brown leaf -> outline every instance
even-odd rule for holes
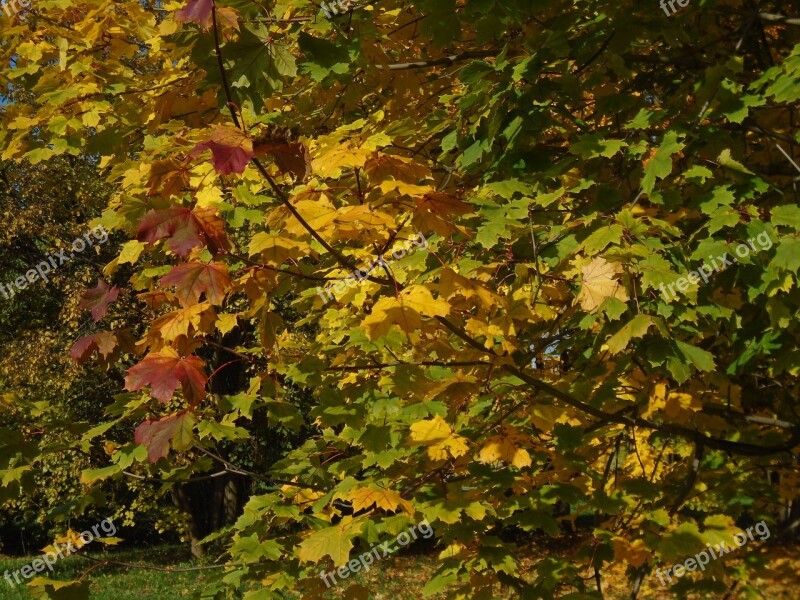
[[[175,285],[177,298],[184,306],[196,304],[204,292],[210,304],[221,305],[224,299],[225,294],[231,283],[227,267],[220,263],[211,263],[191,262],[177,266],[161,279],[161,284],[165,286]]]
[[[302,181],[311,173],[311,156],[305,144],[301,142],[296,142],[292,143],[266,143],[255,146],[255,152],[257,155],[264,154],[268,154],[274,158],[276,164],[282,173],[291,173]]]
[[[172,159],[154,161],[151,166],[148,181],[149,191],[147,196],[154,196],[159,194],[165,197],[180,194],[184,189],[189,187],[190,183],[188,170],[177,161]]]
[[[98,322],[106,315],[108,307],[111,303],[117,300],[120,291],[118,287],[114,286],[110,286],[102,280],[98,279],[98,283],[96,287],[88,290],[82,296],[79,307],[91,310],[91,314],[93,319]]]

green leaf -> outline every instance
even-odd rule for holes
[[[772,267],[786,270],[793,273],[800,271],[800,239],[796,238],[782,238],[770,265]]]
[[[659,122],[665,111],[654,111],[642,108],[633,119],[624,126],[624,129],[629,130],[646,130],[651,128],[655,123]]]
[[[569,149],[570,153],[578,155],[583,159],[589,159],[598,157],[611,158],[623,148],[628,146],[627,142],[620,140],[605,140],[602,134],[593,134],[580,137],[578,142],[572,144]]]
[[[313,37],[302,30],[299,34],[298,43],[307,60],[300,64],[301,71],[310,75],[313,80],[321,82],[332,74],[341,75],[350,71],[354,58],[347,49],[322,38]]]
[[[624,232],[624,228],[620,225],[615,223],[611,225],[602,227],[591,234],[581,245],[581,247],[589,257],[601,253],[609,244],[619,245],[622,239]]]
[[[611,354],[616,354],[623,350],[628,344],[632,338],[642,338],[653,324],[653,319],[650,315],[639,314],[626,324],[606,342],[606,343]]]
[[[678,349],[688,362],[699,370],[709,372],[714,370],[715,366],[714,358],[711,353],[692,345],[676,340]]]
[[[267,45],[266,40],[270,38],[270,32],[263,26],[254,31],[247,27],[243,27],[236,42],[226,44],[226,66],[231,87],[239,91],[252,101],[255,111],[261,111],[264,100],[283,87],[283,77],[295,77],[298,71],[289,46],[276,42]]]
[[[652,193],[657,179],[663,179],[672,172],[673,164],[672,156],[684,148],[686,145],[678,141],[678,134],[672,130],[666,133],[664,140],[647,163],[644,169],[644,176],[641,184],[643,192],[647,194]]]
[[[771,223],[775,226],[789,226],[798,231],[800,231],[800,208],[796,205],[782,205],[771,208]]]

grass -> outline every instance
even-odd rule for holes
[[[36,575],[66,581],[76,579],[94,567],[85,577],[91,581],[91,600],[173,600],[189,597],[193,592],[202,590],[210,574],[201,570],[185,572],[169,572],[132,568],[111,564],[96,568],[97,563],[78,556],[68,556],[56,562],[52,575],[47,570]],[[323,594],[322,598],[339,599],[352,584],[359,584],[376,591],[370,597],[374,599],[415,600],[420,597],[420,591],[426,580],[434,571],[433,562],[421,556],[399,556],[386,559],[366,573],[353,574],[341,584]],[[115,550],[110,554],[89,553],[89,557],[100,560],[105,559],[128,563],[152,565],[179,569],[197,567],[198,563],[190,555],[185,546],[161,546],[147,549]],[[39,555],[21,558],[0,557],[0,600],[28,600],[32,598],[25,585],[10,587],[2,577],[6,570],[13,572],[32,562]],[[298,600],[300,595],[286,594],[287,599]]]
[[[38,575],[61,580],[77,579],[91,569],[85,578],[91,581],[91,600],[177,600],[190,597],[192,593],[203,590],[214,571],[195,570],[184,572],[168,572],[106,564],[98,567],[98,563],[78,556],[70,556],[57,561],[52,574],[46,571]],[[359,572],[317,597],[337,600],[345,596],[381,600],[415,600],[422,597],[421,590],[436,568],[435,555],[410,554],[390,557],[374,564],[368,573]],[[750,584],[757,590],[756,595],[749,595],[739,590],[729,596],[730,600],[747,597],[774,600],[797,600],[796,575],[800,561],[800,547],[774,547],[769,549],[768,567],[754,574]],[[108,554],[93,553],[88,555],[96,559],[180,569],[198,567],[198,562],[192,559],[186,546],[159,546],[131,550],[115,549]],[[630,597],[630,590],[623,564],[618,563],[604,569],[603,584],[606,600],[622,600]],[[676,598],[675,593],[659,586],[651,577],[646,581],[640,596],[641,600],[666,600]],[[523,573],[544,556],[566,553],[561,549],[529,547],[521,561]],[[0,582],[0,600],[28,600],[32,597],[25,586],[10,587],[4,580]],[[12,572],[30,563],[37,556],[14,558],[0,556],[0,579],[7,569]],[[493,596],[497,600],[516,597],[512,592],[506,590]],[[286,593],[286,599],[299,600],[299,595]],[[364,586],[361,591],[348,590],[352,585]],[[689,596],[689,598],[708,600],[712,596]],[[325,590],[320,578],[319,592]]]
[[[188,596],[194,591],[202,589],[207,575],[202,571],[174,573],[144,569],[134,569],[113,565],[106,565],[96,568],[86,576],[91,582],[91,600],[173,600]],[[161,546],[153,548],[115,551],[112,556],[89,552],[90,557],[98,559],[108,558],[116,561],[176,568],[188,568],[197,566],[184,546]],[[98,563],[76,556],[69,556],[55,562],[53,574],[46,570],[36,575],[50,579],[67,580],[76,579]],[[0,600],[28,600],[32,597],[25,586],[12,587],[4,579],[0,583]],[[0,557],[0,577],[8,570],[14,571],[30,563],[36,556],[24,558]]]

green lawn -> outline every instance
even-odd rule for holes
[[[91,600],[174,600],[189,597],[193,592],[201,590],[213,571],[166,572],[108,564],[94,569],[85,577],[91,582]],[[368,574],[360,573],[352,575],[341,584],[332,588],[323,597],[338,600],[352,584],[365,585],[375,591],[369,596],[374,599],[417,600],[426,576],[433,572],[433,563],[420,556],[394,556],[374,565]],[[88,553],[92,558],[137,564],[181,569],[197,567],[200,563],[192,559],[186,546],[160,546],[130,550],[111,550],[108,554]],[[25,585],[10,587],[2,577],[6,570],[13,572],[30,563],[36,556],[17,558],[0,556],[0,600],[28,600],[32,598]],[[76,556],[70,556],[56,562],[52,575],[46,570],[39,575],[50,579],[67,580],[76,579],[98,563]],[[287,600],[297,600],[299,595],[286,593]]]
[[[91,581],[91,600],[173,600],[183,597],[188,597],[191,592],[202,588],[207,575],[202,571],[172,573],[110,565],[104,565],[88,574],[87,579]],[[198,565],[192,560],[186,548],[181,546],[160,546],[153,548],[117,551],[107,555],[88,553],[91,557],[100,559],[107,558],[114,561],[178,568],[186,568]],[[96,564],[78,556],[69,556],[56,562],[52,575],[46,570],[38,575],[52,579],[67,580],[76,579]],[[32,597],[25,586],[10,587],[5,578],[0,583],[0,600],[28,600]],[[36,556],[24,558],[0,557],[0,578],[7,570],[14,571],[31,562]]]

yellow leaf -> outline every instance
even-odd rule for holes
[[[564,414],[565,410],[557,406],[538,403],[530,407],[530,416],[533,423],[538,429],[544,432],[552,432],[556,423]]]
[[[411,503],[403,499],[400,494],[392,490],[382,489],[372,489],[364,487],[353,490],[347,498],[353,502],[353,512],[359,512],[370,507],[374,504],[380,509],[391,511],[396,510],[398,506],[402,506],[404,510],[410,514],[414,512]]]
[[[182,335],[188,336],[190,327],[192,327],[196,330],[200,330],[203,316],[202,313],[212,306],[207,302],[203,302],[192,306],[165,314],[154,321],[151,328],[151,332],[157,332],[165,342],[170,342]]]
[[[231,331],[237,324],[237,315],[231,314],[219,314],[216,327],[223,335]]]
[[[407,333],[422,329],[422,315],[430,317],[448,315],[450,311],[450,304],[442,299],[434,299],[431,293],[424,285],[414,285],[405,289],[395,298],[382,298],[374,306],[371,314],[365,318],[362,324],[370,340],[376,339],[387,333],[394,323]]]
[[[429,457],[433,460],[446,460],[451,457],[454,458],[465,455],[469,450],[466,439],[461,436],[454,434],[448,438],[430,446],[427,449]]]
[[[612,539],[616,561],[624,561],[634,567],[639,567],[643,565],[651,553],[647,548],[643,540],[637,539],[632,542],[624,538],[618,536]]]
[[[531,458],[528,452],[524,449],[517,446],[522,442],[528,441],[526,436],[519,435],[511,428],[506,428],[503,435],[499,435],[489,438],[479,454],[479,461],[485,464],[491,464],[500,461],[511,464],[518,468],[523,468],[532,464]]]
[[[507,304],[505,300],[485,287],[480,283],[462,276],[458,274],[450,268],[443,269],[440,277],[439,290],[442,297],[449,299],[455,296],[461,296],[467,299],[474,299],[487,310],[496,307],[501,307],[507,309]]]
[[[440,416],[436,415],[433,419],[420,421],[415,423],[411,426],[411,436],[412,440],[419,443],[436,442],[447,438],[452,434],[452,430],[448,423]]]
[[[135,264],[138,260],[143,250],[148,244],[135,240],[132,240],[123,244],[120,254],[117,260],[118,264],[125,264],[126,263]]]
[[[454,542],[449,544],[446,548],[439,553],[438,558],[441,560],[454,557],[461,553],[466,547],[459,542]]]
[[[314,173],[324,178],[337,178],[341,176],[343,169],[350,169],[363,167],[368,157],[373,154],[373,151],[367,148],[356,148],[350,143],[333,145],[315,154],[315,158],[312,162],[312,168]]]
[[[701,402],[695,397],[690,394],[682,393],[667,392],[666,385],[660,383],[655,385],[650,397],[650,401],[647,408],[643,413],[644,418],[648,418],[658,411],[662,412],[670,419],[678,420],[691,419],[702,406]]]
[[[419,285],[413,285],[403,290],[399,296],[399,301],[405,306],[419,313],[430,317],[439,316],[447,316],[450,311],[450,307],[449,303],[442,299],[435,300],[430,292],[425,286]]]
[[[420,421],[411,425],[411,438],[414,443],[428,445],[428,456],[434,460],[445,460],[450,457],[456,458],[467,453],[469,449],[465,438],[454,433],[446,421],[441,416],[437,415],[433,419]]]
[[[266,261],[275,266],[280,266],[289,258],[298,258],[309,248],[306,243],[297,241],[265,232],[260,232],[253,237],[249,245],[248,251],[250,256],[261,253]]]
[[[577,299],[583,309],[589,312],[594,312],[608,298],[612,297],[624,302],[629,299],[626,291],[615,277],[622,273],[621,265],[617,263],[609,263],[603,257],[598,257],[582,269],[582,286]]]

